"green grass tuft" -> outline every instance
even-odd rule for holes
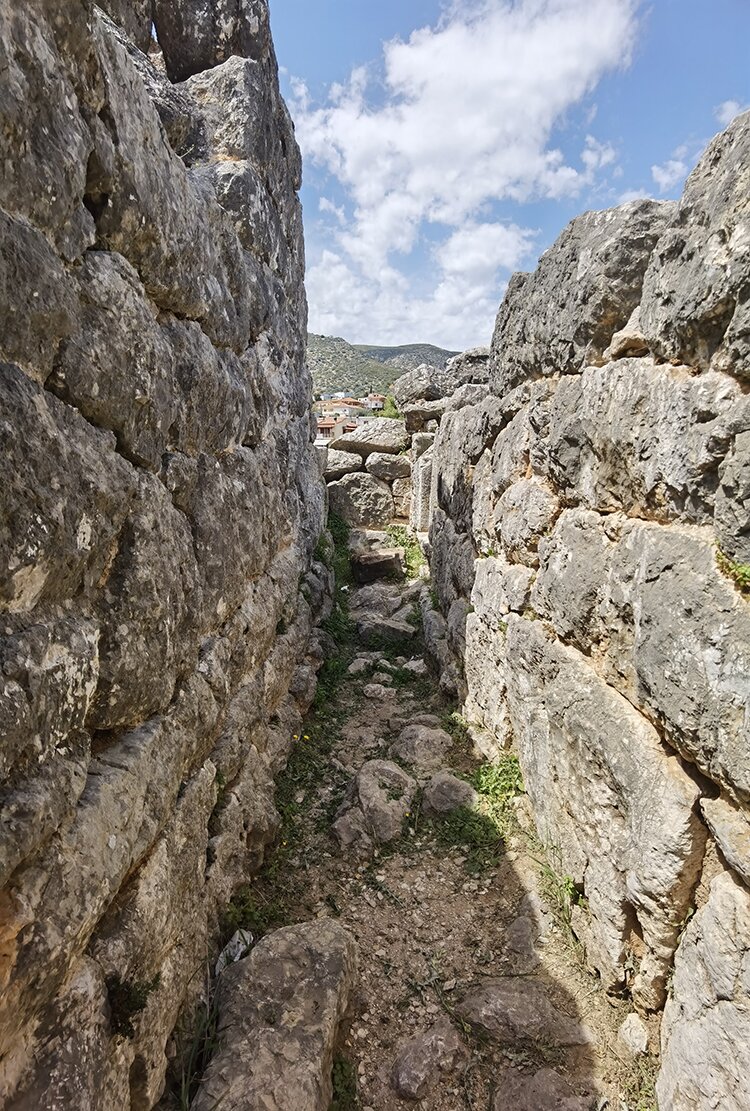
[[[415,580],[421,577],[420,572],[425,567],[426,561],[421,546],[413,532],[405,526],[391,525],[386,528],[386,532],[390,541],[393,545],[404,549],[407,579]]]
[[[718,566],[722,572],[733,580],[742,594],[750,594],[750,564],[738,562],[733,560],[724,553],[721,548],[717,544],[716,553],[716,558]]]
[[[357,1076],[355,1067],[352,1062],[341,1056],[337,1056],[334,1060],[332,1073],[333,1089],[333,1097],[328,1111],[356,1111],[359,1107],[359,1101],[357,1091]]]
[[[111,1028],[113,1033],[128,1038],[133,1038],[135,1034],[133,1018],[145,1009],[149,997],[159,987],[161,974],[157,973],[151,980],[145,981],[124,980],[118,975],[111,976],[106,983],[109,998],[111,1017]]]

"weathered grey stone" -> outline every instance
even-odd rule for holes
[[[741,563],[750,563],[750,430],[738,432],[731,450],[727,454],[718,470],[719,484],[715,497],[714,527],[721,549],[729,559]]]
[[[354,431],[346,433],[332,442],[331,446],[336,450],[354,452],[366,459],[374,453],[397,455],[408,447],[409,440],[404,422],[389,418],[374,418],[358,426]]]
[[[676,956],[672,990],[665,1008],[661,1034],[662,1040],[661,1069],[657,1082],[658,1105],[676,1111],[708,1111],[711,1107],[729,1111],[744,1111],[750,1099],[750,986],[748,982],[747,955],[750,944],[750,892],[727,873],[713,879],[707,904],[699,910],[689,924]]]
[[[658,242],[644,279],[641,312],[641,326],[652,350],[664,358],[703,368],[710,366],[746,379],[750,374],[750,313],[746,289],[750,267],[750,244],[746,198],[748,189],[748,151],[750,147],[750,112],[743,113],[711,143],[688,180],[674,220]]]
[[[586,213],[571,222],[554,245],[543,255],[535,274],[514,274],[498,314],[490,356],[490,380],[493,391],[500,397],[527,378],[579,372],[587,364],[599,363],[614,334],[624,327],[640,302],[643,280],[652,250],[674,215],[675,205],[669,202],[634,201],[612,210]]]
[[[469,383],[487,383],[489,379],[489,368],[490,348],[486,346],[481,346],[469,349],[455,356],[446,363],[446,372],[459,386]]]
[[[587,368],[580,377],[562,379],[548,407],[548,427],[534,446],[533,458],[569,498],[603,511],[618,509],[667,520],[681,518],[701,523],[710,522],[714,514],[715,474],[730,451],[735,436],[749,428],[750,408],[737,383],[723,374],[711,372],[694,378],[686,368],[659,367],[648,360],[622,360],[599,368]],[[728,489],[728,502],[740,513],[739,495]]]
[[[664,1002],[666,977],[702,858],[706,832],[692,810],[700,792],[674,757],[666,756],[656,731],[630,704],[602,681],[579,653],[554,641],[536,623],[509,614],[505,660],[508,704],[524,778],[542,840],[559,847],[562,869],[583,887],[588,909],[577,916],[574,925],[585,937],[588,958],[608,984],[627,984],[642,1005],[656,1010]],[[633,979],[628,976],[626,966],[636,967]]]
[[[375,551],[359,551],[352,554],[351,561],[352,572],[356,582],[362,584],[369,583],[382,578],[397,579],[404,578],[403,549],[380,548]]]
[[[363,464],[361,458],[352,452],[344,452],[329,448],[327,454],[327,460],[324,475],[327,483],[340,479],[347,474],[363,470]]]
[[[404,820],[409,811],[417,785],[413,778],[397,765],[385,760],[373,760],[365,763],[351,782],[333,829],[341,844],[345,848],[358,839],[364,842],[387,843],[400,837]]]
[[[750,814],[727,798],[702,798],[701,803],[701,812],[728,865],[745,884],[750,888]]]
[[[470,1055],[460,1036],[447,1019],[442,1018],[426,1031],[411,1038],[399,1048],[399,1052],[391,1071],[391,1084],[398,1095],[403,1099],[418,1101],[424,1098],[433,1086],[462,1070],[468,1062]]]
[[[219,1026],[224,1041],[212,1060],[191,1109],[205,1111],[220,1104],[230,1111],[265,1106],[287,1111],[327,1111],[333,1092],[331,1074],[338,1031],[357,981],[356,943],[340,924],[325,919],[280,929],[265,937],[246,959],[226,969],[220,981]]]
[[[614,360],[633,357],[643,357],[649,353],[648,343],[643,335],[640,319],[640,305],[633,312],[626,325],[612,337],[609,352],[610,358]]]
[[[524,1075],[508,1069],[498,1076],[496,1084],[497,1091],[492,1104],[492,1111],[590,1111],[592,1100],[591,1093],[583,1096],[576,1095],[572,1087],[564,1077],[551,1068],[545,1068],[530,1076]]]
[[[648,1049],[648,1031],[642,1019],[636,1013],[630,1013],[621,1025],[618,1031],[618,1040],[632,1056],[642,1056],[646,1054]]]
[[[541,565],[532,595],[532,606],[553,621],[557,634],[588,652],[601,644],[606,678],[637,706],[642,706],[659,721],[670,743],[708,775],[745,799],[750,798],[750,758],[748,754],[746,703],[750,680],[750,612],[738,589],[719,571],[712,539],[701,530],[629,521],[614,515],[601,519],[596,514],[566,510],[540,553]]]
[[[414,724],[408,726],[403,730],[398,739],[391,747],[390,753],[421,772],[431,772],[443,766],[448,751],[452,746],[452,737],[442,728],[430,728],[422,725]]]
[[[401,376],[392,386],[392,391],[396,404],[400,410],[417,401],[430,402],[440,400],[451,392],[452,378],[443,370],[424,363],[423,365]]]
[[[538,566],[537,548],[541,538],[551,531],[560,510],[559,500],[551,489],[537,479],[521,479],[508,488],[498,502],[495,519],[495,529],[511,562],[521,562],[531,566]]]
[[[402,520],[409,520],[411,515],[412,485],[410,478],[396,478],[392,484],[392,492],[394,501],[395,515]]]
[[[366,464],[366,470],[375,477],[387,482],[391,483],[396,479],[401,479],[409,477],[411,473],[411,464],[407,455],[395,455],[379,452],[374,452],[367,457]],[[351,452],[335,454],[348,455],[351,459]]]
[[[500,977],[487,979],[471,990],[457,1005],[456,1009],[459,1016],[493,1040],[501,1044],[515,1044],[521,1039],[541,1040],[548,1045],[561,1046],[583,1045],[593,1042],[593,1036],[587,1028],[555,1006],[546,988],[540,981],[523,977]]]
[[[103,0],[101,6],[123,30],[128,37],[140,51],[147,53],[151,40],[152,18],[152,0]]]
[[[460,808],[474,809],[478,801],[478,796],[472,785],[447,771],[438,771],[430,780],[425,789],[423,797],[423,810],[426,815],[442,817]]]
[[[191,75],[211,68],[225,61],[232,55],[238,55],[256,60],[268,58],[272,50],[268,17],[268,7],[264,0],[212,0],[208,5],[200,0],[154,0],[154,20],[160,45],[164,52],[168,72],[172,81],[180,81]]]
[[[387,484],[365,473],[360,472],[347,474],[339,480],[328,485],[330,511],[336,513],[351,525],[369,527],[387,525],[395,515],[395,507],[391,489]]]

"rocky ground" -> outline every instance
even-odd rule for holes
[[[609,1107],[641,1111],[652,1107],[653,1059],[637,1050],[649,1032],[622,1002],[608,998],[586,971],[569,929],[573,889],[531,832],[518,766],[512,754],[489,766],[475,757],[464,723],[442,694],[422,655],[417,602],[424,581],[379,581],[357,588],[339,551],[338,605],[328,623],[329,655],[321,676],[317,700],[276,792],[283,823],[278,845],[259,878],[234,898],[227,929],[242,928],[257,938],[284,924],[329,919],[344,927],[357,943],[359,974],[335,1052],[333,1110],[388,1111],[417,1102],[426,1111],[542,1111],[553,1108],[572,1111]]]

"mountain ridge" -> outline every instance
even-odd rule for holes
[[[366,392],[388,392],[394,381],[404,373],[426,362],[443,369],[448,359],[459,353],[424,343],[400,345],[354,345],[340,337],[327,336],[310,333],[308,337],[307,357],[316,393],[345,391],[359,395]]]

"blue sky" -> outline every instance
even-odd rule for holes
[[[750,1],[732,0],[378,0],[271,0],[272,24],[284,89],[306,162],[303,188],[311,330],[369,343],[432,342],[457,349],[488,342],[507,279],[514,269],[530,269],[571,218],[586,209],[608,207],[637,196],[678,198],[686,176],[709,139],[739,110],[750,105]]]

